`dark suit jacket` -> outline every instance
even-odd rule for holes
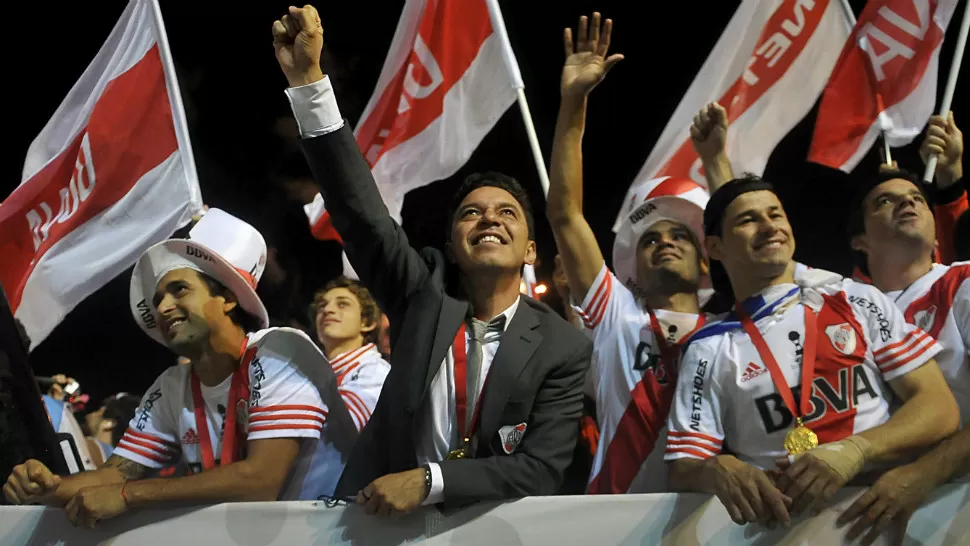
[[[392,366],[373,415],[359,437],[335,492],[337,496],[355,495],[370,482],[383,475],[417,468],[415,441],[420,412],[429,410],[427,402],[430,386],[468,310],[468,303],[445,293],[445,258],[439,250],[426,248],[419,252],[411,247],[402,228],[389,215],[350,129],[346,126],[336,132],[302,141],[302,146],[351,264],[388,316],[391,326]],[[494,500],[555,493],[572,458],[582,407],[582,389],[593,347],[588,339],[546,306],[524,295],[493,359],[487,386],[482,396],[477,448],[474,459],[441,461],[445,508],[482,500]],[[498,429],[523,423],[528,425],[519,446],[509,456],[504,452]]]

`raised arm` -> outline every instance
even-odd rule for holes
[[[690,128],[691,141],[702,162],[709,191],[712,195],[721,186],[734,178],[734,174],[726,152],[726,139],[728,127],[728,119],[726,110],[716,102],[707,105],[698,112],[694,119]]]
[[[581,301],[591,287],[604,263],[604,259],[594,234],[583,214],[583,180],[582,141],[585,123],[587,97],[592,90],[605,76],[609,69],[624,57],[618,53],[607,57],[613,21],[607,18],[601,32],[600,13],[593,13],[592,28],[588,30],[588,22],[586,16],[580,17],[575,45],[571,29],[565,29],[564,36],[566,58],[561,77],[561,105],[556,127],[551,159],[550,182],[547,206],[547,216],[552,228],[572,294]]]
[[[289,83],[288,95],[300,128],[303,149],[334,226],[342,239],[349,260],[361,279],[393,321],[403,319],[403,306],[429,275],[425,262],[410,245],[403,230],[391,217],[379,192],[368,165],[357,145],[352,132],[340,116],[329,79],[324,76],[320,64],[323,41],[323,30],[318,13],[311,5],[300,8],[290,8],[289,13],[273,25],[274,46],[278,62]]]
[[[935,173],[934,198],[934,208],[939,256],[941,263],[948,264],[955,260],[955,248],[954,233],[957,221],[968,208],[968,198],[961,182],[963,178],[962,160],[963,144],[963,136],[955,121],[951,111],[946,119],[941,116],[935,115],[930,118],[925,139],[920,149],[920,154],[925,164],[931,156],[936,155],[938,159]]]

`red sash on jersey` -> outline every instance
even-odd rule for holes
[[[473,413],[471,421],[467,421],[467,401],[468,397],[467,388],[467,358],[466,325],[463,321],[456,335],[453,346],[456,413],[458,421],[458,431],[460,444],[466,438],[470,439],[477,429],[480,415],[481,402],[488,377],[487,373],[475,408],[472,408]]]
[[[221,458],[221,465],[227,465],[243,459],[245,455],[245,441],[247,436],[244,424],[238,423],[237,416],[239,402],[245,400],[248,407],[249,389],[249,366],[257,351],[257,346],[246,351],[247,337],[240,349],[241,361],[237,369],[233,372],[225,418]],[[203,466],[203,470],[210,470],[216,466],[205,410],[205,403],[201,393],[200,381],[193,367],[191,374],[191,383],[195,418]]]
[[[789,410],[796,419],[800,420],[811,411],[810,398],[813,387],[814,372],[816,363],[817,316],[807,305],[803,305],[805,313],[805,338],[801,374],[801,381],[800,404],[796,406],[792,391],[785,378],[783,373],[766,342],[750,317],[745,311],[740,303],[736,303],[736,310],[745,331],[754,344],[763,362],[768,369],[773,382],[775,386]]]

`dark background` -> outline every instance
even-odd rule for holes
[[[293,129],[282,77],[272,51],[270,26],[287,8],[284,2],[208,3],[160,1],[182,89],[205,203],[236,214],[261,229],[282,271],[268,271],[259,289],[277,325],[305,319],[306,304],[312,291],[341,270],[339,246],[311,239],[299,203],[287,198],[280,180],[304,172],[292,140],[282,137]],[[709,1],[645,3],[616,0],[537,2],[500,1],[525,84],[541,146],[548,161],[559,98],[558,82],[563,58],[561,30],[594,9],[615,20],[613,50],[627,56],[592,96],[584,149],[587,185],[586,214],[607,257],[612,253],[611,225],[629,186],[739,2]],[[101,0],[97,2],[46,3],[41,11],[25,2],[6,6],[5,58],[6,130],[0,196],[6,196],[18,185],[25,151],[100,47],[126,4],[124,0]],[[83,302],[31,355],[38,376],[62,372],[76,377],[94,400],[123,389],[140,394],[176,357],[140,332],[127,307],[128,271]],[[851,260],[844,240],[845,206],[857,179],[876,170],[880,158],[875,148],[851,176],[805,162],[815,110],[775,149],[764,175],[778,184],[798,238],[797,259],[811,265],[849,273]],[[555,247],[544,216],[543,198],[519,112],[513,106],[484,141],[468,163],[454,177],[409,193],[403,210],[404,226],[415,245],[441,245],[445,223],[441,204],[448,201],[458,180],[474,170],[498,170],[518,178],[530,191],[538,215],[539,277],[549,284]],[[332,76],[343,115],[355,124],[374,87],[404,2],[402,1],[317,2],[325,27],[324,69]],[[965,2],[961,2],[944,42],[940,66],[942,92]],[[922,172],[916,144],[894,152],[901,166]],[[953,105],[958,122],[967,100],[965,77]],[[865,2],[851,1],[857,15]],[[559,305],[552,290],[545,300]]]

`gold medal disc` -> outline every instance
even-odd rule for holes
[[[812,449],[818,446],[819,442],[816,433],[804,425],[798,420],[795,427],[787,433],[784,442],[784,446],[787,452],[791,455],[796,455]]]

